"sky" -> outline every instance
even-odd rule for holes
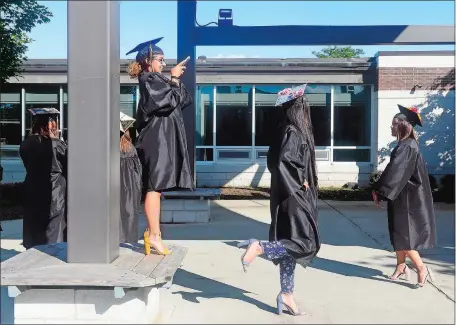
[[[454,25],[455,6],[453,1],[340,1],[197,1],[197,22],[201,25],[217,20],[219,9],[232,9],[234,25],[241,26],[290,25],[431,25]],[[158,45],[163,49],[167,58],[177,58],[177,1],[120,1],[120,46],[121,58],[134,58],[134,54],[124,55],[139,43],[159,37],[165,37]],[[42,58],[55,59],[67,57],[67,1],[38,1],[42,4],[46,5],[53,14],[50,23],[36,26],[29,35],[35,41],[30,45],[27,55],[30,60]],[[311,51],[319,51],[322,46],[265,46],[219,47],[197,47],[196,54],[214,58],[307,58],[314,57]],[[364,49],[365,56],[374,56],[377,51],[417,50],[454,50],[454,45],[426,46],[376,46],[356,47]]]

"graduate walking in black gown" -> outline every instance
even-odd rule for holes
[[[280,315],[285,307],[293,316],[302,315],[295,303],[293,294],[294,288],[294,277],[296,262],[304,267],[309,266],[320,249],[320,242],[318,228],[317,194],[318,184],[315,159],[315,147],[309,106],[304,93],[306,84],[298,87],[281,91],[276,102],[276,106],[282,106],[277,109],[284,109],[284,115],[280,125],[278,135],[269,148],[267,159],[267,165],[271,175],[271,197],[270,201],[271,221],[268,242],[261,242],[255,239],[251,239],[238,245],[240,247],[249,246],[241,259],[244,272],[257,256],[262,255],[280,267],[280,279],[281,291],[277,297],[277,311]]]
[[[135,148],[131,140],[130,133],[130,128],[134,122],[134,119],[120,112],[120,117],[120,168],[121,175],[120,210],[120,243],[138,243],[138,217],[141,198],[141,172],[142,168]]]
[[[163,51],[156,45],[162,38],[140,44],[128,53],[138,52],[136,60],[129,65],[128,71],[131,78],[138,78],[140,95],[136,119],[136,124],[139,134],[136,145],[137,151],[142,164],[143,186],[146,192],[145,203],[145,211],[148,223],[148,228],[144,233],[145,255],[150,254],[152,247],[157,254],[166,255],[171,254],[162,242],[160,228],[160,202],[161,192],[177,189],[183,189],[194,190],[194,184],[190,166],[185,129],[182,110],[192,102],[192,98],[180,79],[185,69],[185,60],[172,68],[170,79],[162,74],[165,64]]]
[[[59,138],[58,121],[59,111],[53,108],[38,108],[29,110],[33,116],[33,124],[30,135],[21,143],[19,152],[26,171],[26,175],[24,183],[25,197],[25,210],[23,222],[23,246],[27,249],[40,245],[56,243],[66,241],[66,190],[67,184],[66,180],[67,166],[67,147],[64,141]]]
[[[410,277],[410,271],[405,262],[408,255],[418,270],[418,281],[415,288],[423,287],[429,277],[433,282],[433,275],[429,267],[425,266],[417,250],[432,248],[436,245],[436,229],[432,194],[425,162],[420,152],[418,143],[413,127],[417,125],[422,126],[421,117],[416,108],[407,108],[398,104],[400,112],[394,116],[391,127],[392,135],[397,138],[398,142],[391,154],[390,161],[379,179],[373,186],[373,199],[379,207],[379,195],[388,201],[388,221],[391,243],[396,253],[397,259],[396,269],[390,279],[397,280],[403,275],[407,281]]]

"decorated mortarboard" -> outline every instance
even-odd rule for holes
[[[127,53],[125,54],[128,55],[132,53],[137,52],[136,58],[137,62],[143,58],[148,58],[150,54],[155,55],[163,55],[163,50],[159,47],[155,45],[163,39],[164,38],[162,37],[155,39],[138,44],[138,45]],[[151,50],[152,53],[150,53],[150,48]]]
[[[27,110],[32,114],[32,116],[43,115],[58,115],[61,113],[56,109],[51,107],[49,108],[32,108]]]
[[[408,122],[413,126],[418,125],[422,127],[422,119],[416,107],[406,107],[398,104],[398,107],[400,111],[400,113],[396,115],[396,119],[397,118],[404,120]]]
[[[120,131],[125,133],[134,123],[135,121],[135,119],[127,115],[122,112],[120,112]]]
[[[304,96],[305,91],[307,84],[302,85],[290,88],[286,88],[282,90],[278,93],[278,98],[277,98],[275,106],[279,106],[284,104],[297,98]]]

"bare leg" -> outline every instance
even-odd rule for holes
[[[147,192],[145,199],[145,209],[146,217],[148,224],[149,234],[149,238],[151,245],[156,248],[160,253],[165,252],[166,248],[161,239],[160,224],[160,200],[161,194],[158,192],[152,192]]]
[[[409,272],[405,263],[406,259],[406,252],[404,251],[396,251],[397,264],[396,267],[395,272],[389,278],[392,280],[397,280],[401,275],[405,274],[406,279],[409,280]]]
[[[244,257],[244,261],[248,263],[249,264],[258,256],[262,254],[263,254],[263,250],[259,242],[253,242],[250,247],[247,251]]]
[[[418,272],[418,283],[423,283],[425,280],[427,273],[427,269],[424,264],[419,254],[416,250],[408,250],[410,251],[406,251],[406,252],[408,256],[412,261],[416,267]]]

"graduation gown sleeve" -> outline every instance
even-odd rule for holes
[[[399,144],[393,151],[389,163],[383,172],[378,182],[374,185],[374,189],[381,195],[391,201],[395,200],[404,188],[414,172],[415,172],[418,152],[413,148],[407,145],[403,145]]]
[[[145,86],[149,94],[150,98],[148,105],[144,107],[147,115],[149,117],[153,115],[166,115],[178,108],[182,110],[192,102],[191,96],[185,86],[181,81],[178,85],[172,82],[162,75],[157,73],[151,73],[148,77]]]

